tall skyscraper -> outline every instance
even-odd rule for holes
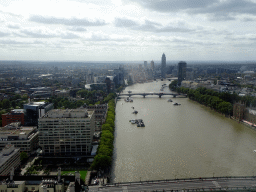
[[[144,61],[144,68],[147,69],[147,61]]]
[[[154,61],[152,59],[150,66],[151,70],[154,71]]]
[[[180,86],[182,81],[186,79],[186,69],[187,63],[183,61],[180,61],[178,64],[178,86]]]
[[[161,74],[162,78],[165,78],[166,76],[166,57],[164,53],[163,53],[162,57],[161,68]]]

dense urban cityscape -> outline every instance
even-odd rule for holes
[[[256,50],[256,0],[70,0],[0,0],[0,188],[1,192],[146,192],[231,191],[256,191]]]
[[[111,175],[112,159],[115,124],[115,103],[119,101],[123,95],[128,95],[131,100],[142,96],[135,96],[136,92],[124,91],[126,87],[136,84],[143,84],[151,82],[163,82],[168,80],[169,84],[161,87],[157,93],[159,98],[164,97],[166,87],[178,94],[170,94],[176,97],[184,95],[219,112],[225,116],[240,122],[252,129],[256,128],[255,108],[256,104],[255,95],[255,73],[256,63],[227,63],[227,62],[190,64],[184,61],[177,62],[177,64],[169,64],[164,52],[159,62],[149,61],[138,63],[102,63],[42,62],[20,61],[1,61],[1,121],[2,125],[0,137],[1,157],[1,176],[23,175],[44,176],[57,176],[60,181],[60,170],[82,170],[75,178],[80,177],[84,187],[80,190],[88,190],[88,185],[103,185],[111,182]],[[214,96],[219,96],[218,100],[212,99],[204,100],[205,96],[201,95],[198,100],[196,93],[191,90],[199,92],[207,92]],[[223,107],[222,99],[229,104]],[[58,183],[55,189],[64,188]],[[69,190],[76,185],[71,182]],[[40,181],[42,186],[49,181]],[[144,93],[143,97],[151,97]],[[216,107],[222,102],[222,107]]]

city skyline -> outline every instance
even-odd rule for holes
[[[56,0],[50,1],[37,2],[30,0],[1,0],[0,5],[0,53],[0,60],[27,60],[58,61],[62,60],[79,61],[126,61],[130,60],[143,61],[159,60],[159,56],[164,52],[167,57],[173,60],[226,60],[251,61],[256,59],[256,43],[255,26],[256,0],[214,0],[210,1],[192,0],[147,1],[143,0],[113,0],[109,1],[95,0],[88,0],[84,2],[80,0],[64,0],[60,2]]]

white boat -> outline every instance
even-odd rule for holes
[[[168,99],[168,102],[174,102],[170,99]]]
[[[133,124],[137,123],[137,121],[133,119],[134,120],[130,120],[131,123]]]

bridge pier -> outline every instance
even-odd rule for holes
[[[162,95],[159,95],[159,97],[160,99]]]
[[[145,98],[145,96],[147,95],[143,94],[143,98]]]

